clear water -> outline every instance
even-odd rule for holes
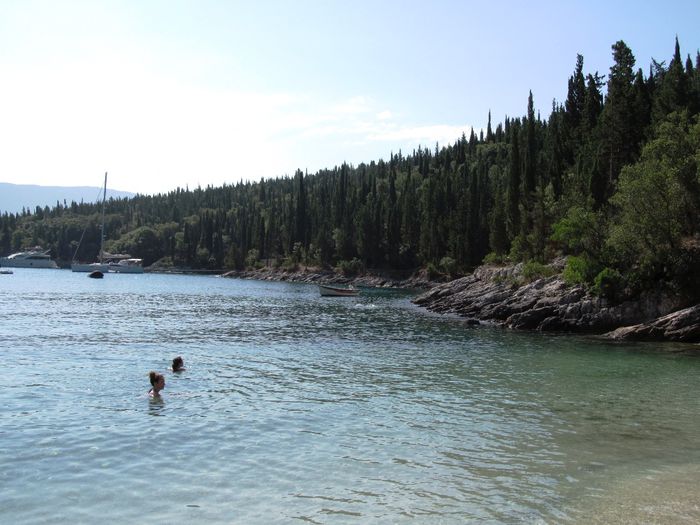
[[[686,347],[616,344],[585,338],[516,333],[484,327],[470,328],[459,320],[430,314],[411,306],[407,292],[370,290],[355,298],[320,298],[315,286],[174,275],[110,275],[99,281],[70,271],[15,269],[13,275],[0,275],[0,523],[442,523],[692,523],[700,520],[696,486],[700,480],[700,360]],[[166,387],[160,401],[147,397],[149,370],[166,372]],[[188,370],[178,375],[166,371],[174,356],[183,355]]]

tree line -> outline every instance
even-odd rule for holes
[[[107,252],[128,252],[146,263],[199,269],[241,269],[268,264],[292,267],[300,264],[339,267],[346,273],[370,268],[404,270],[426,267],[432,272],[459,275],[486,261],[528,261],[532,269],[562,253],[570,256],[566,274],[571,281],[589,283],[610,296],[662,279],[675,284],[695,276],[700,246],[700,178],[697,171],[700,160],[700,52],[683,58],[677,38],[670,62],[652,60],[647,72],[637,67],[631,49],[621,40],[612,45],[612,65],[607,76],[584,72],[584,58],[578,54],[564,102],[554,101],[547,119],[535,113],[532,91],[523,117],[508,117],[494,126],[489,112],[487,128],[477,134],[472,130],[449,145],[425,147],[356,166],[345,164],[311,174],[298,171],[292,176],[123,199],[110,199],[106,204],[105,232]],[[95,259],[100,243],[100,204],[64,203],[0,217],[0,252],[6,254],[31,246],[42,245],[61,261]]]

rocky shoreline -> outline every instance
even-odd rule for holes
[[[671,341],[693,343],[700,343],[700,305],[689,305],[680,297],[660,291],[647,293],[637,300],[611,304],[606,299],[592,295],[584,287],[567,285],[561,277],[564,261],[560,260],[552,264],[555,275],[525,282],[522,272],[523,265],[501,266],[482,266],[468,276],[436,286],[414,299],[414,303],[435,312],[456,314],[478,323],[490,323],[513,329],[598,334],[618,340]]]
[[[332,270],[313,267],[301,267],[295,270],[289,270],[265,267],[260,269],[225,272],[222,277],[276,281],[280,281],[304,283],[350,285],[377,288],[394,288],[426,290],[438,284],[429,279],[425,271],[403,274],[396,272],[386,272],[372,271],[358,276],[347,276]]]

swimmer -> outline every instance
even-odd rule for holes
[[[184,362],[182,358],[182,357],[179,356],[173,359],[171,368],[173,372],[178,372],[186,370],[184,366]]]
[[[148,392],[151,397],[158,397],[160,396],[159,392],[165,387],[165,379],[163,375],[153,371],[152,370],[149,375],[150,382],[152,386],[151,390]]]

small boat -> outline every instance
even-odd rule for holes
[[[351,286],[347,288],[326,285],[322,285],[318,284],[319,290],[321,296],[338,297],[352,296],[356,296],[359,294],[359,290]]]
[[[13,274],[13,271],[9,270],[0,270],[0,274],[8,275]]]

